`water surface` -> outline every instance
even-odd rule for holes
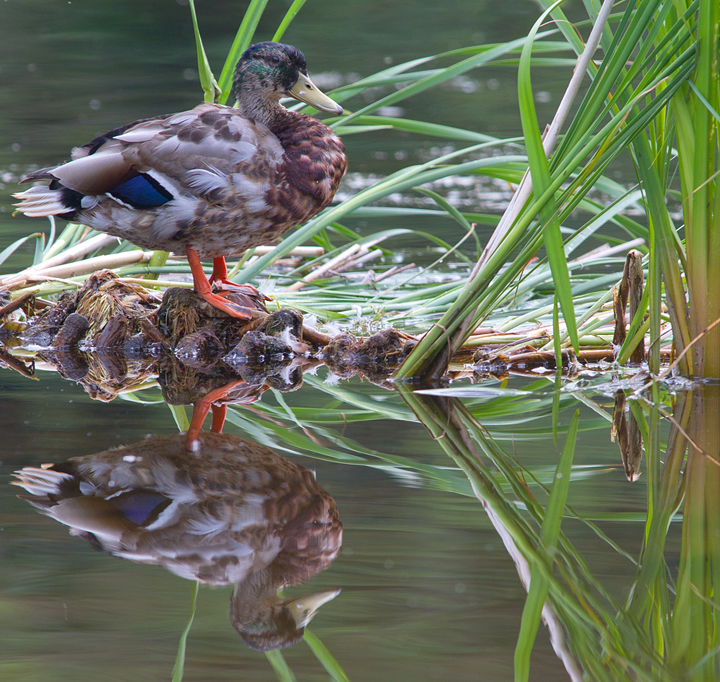
[[[449,470],[458,489],[453,491],[415,472],[371,457],[360,466],[316,455],[263,432],[264,419],[248,408],[239,408],[246,422],[259,424],[252,434],[230,423],[225,431],[249,440],[262,436],[270,446],[317,473],[317,480],[335,499],[345,531],[340,557],[307,585],[287,590],[291,595],[341,587],[341,595],[322,607],[311,626],[351,680],[506,680],[512,677],[514,649],[526,594],[510,557],[463,475],[419,422],[386,418],[326,425],[318,440],[331,451],[340,436],[362,448]],[[106,404],[92,401],[79,386],[42,370],[34,382],[5,369],[0,372],[0,643],[0,677],[17,682],[44,680],[170,680],[180,637],[189,617],[192,583],[154,566],[130,563],[97,551],[19,498],[9,483],[13,471],[140,441],[148,434],[172,434],[178,430],[165,404],[141,405],[119,400]],[[12,219],[9,195],[27,168],[60,162],[72,147],[126,121],[191,107],[200,99],[188,8],[181,3],[59,3],[46,0],[8,1],[0,5],[0,112],[0,249],[15,238],[46,226],[21,216]],[[524,35],[538,14],[534,3],[456,3],[309,2],[284,39],[304,49],[313,76],[338,84],[405,60],[481,42],[499,42]],[[604,417],[581,403],[581,425],[569,502],[578,513],[596,521],[623,548],[636,555],[643,536],[642,515],[646,499],[645,478],[628,484],[609,432],[612,400],[599,398]],[[403,104],[402,115],[464,127],[495,135],[518,134],[516,86],[511,69],[491,67]],[[188,680],[277,679],[265,655],[244,647],[228,621],[229,587],[202,587],[187,647],[185,675]],[[531,423],[520,425],[489,410],[481,419],[500,444],[523,465],[551,478],[562,442],[553,444],[549,402]],[[370,173],[384,175],[413,160],[425,160],[439,141],[380,133],[346,140],[351,169],[361,180]],[[619,600],[626,594],[635,567],[579,522],[566,519],[563,528],[599,578]],[[308,382],[298,393],[263,396],[263,403],[353,411],[356,397],[402,406],[401,399],[356,378],[341,385],[346,397],[334,397],[322,388],[326,370],[321,370],[315,386]],[[198,4],[205,45],[218,71],[243,9],[238,3],[215,1]],[[533,680],[563,680],[565,673],[541,629],[533,659]],[[305,643],[284,652],[298,680],[326,680],[328,675]],[[539,116],[551,117],[567,73],[541,70],[543,96]],[[457,241],[461,229],[426,220],[402,223]],[[286,7],[270,6],[257,38],[269,39]],[[363,234],[395,225],[357,219],[348,223]],[[4,265],[7,270],[27,264],[32,253],[28,245]],[[576,401],[566,400],[560,422],[567,425]],[[300,422],[283,421],[288,432],[304,435]],[[514,379],[510,387],[524,387],[530,379]]]
[[[344,528],[343,552],[330,567],[292,595],[340,587],[343,593],[321,609],[311,627],[338,660],[350,679],[404,679],[505,680],[511,675],[513,649],[525,596],[513,563],[476,499],[471,496],[436,490],[414,473],[292,456],[295,461],[316,471],[318,481],[335,499]],[[107,405],[91,401],[79,387],[44,372],[35,383],[3,371],[0,427],[6,436],[0,483],[0,515],[3,536],[2,639],[5,643],[0,665],[14,680],[53,679],[169,679],[181,633],[189,616],[191,583],[154,566],[137,565],[96,551],[17,497],[8,483],[11,472],[25,466],[59,461],[142,440],[148,434],[171,434],[177,430],[165,405],[139,406],[119,401]],[[187,652],[187,679],[237,679],[239,672],[248,679],[276,679],[263,655],[243,647],[228,621],[229,588],[202,587]],[[601,466],[603,473],[573,483],[570,504],[589,518],[642,509],[645,486],[626,482],[616,446],[610,443],[607,430],[594,430],[580,436],[576,465]],[[419,463],[456,469],[420,425],[393,420],[356,423],[332,429],[371,451],[406,456]],[[633,565],[602,545],[581,523],[567,522],[566,530],[602,581],[622,594],[633,574]],[[558,453],[547,433],[540,440],[512,439],[513,428],[493,427],[524,466],[553,469]],[[285,654],[298,679],[327,679],[319,664],[302,642]],[[562,669],[541,632],[534,660],[533,679],[560,679]],[[629,522],[605,522],[601,526],[621,545],[632,549],[641,539],[642,525]],[[288,405],[344,407],[308,385],[286,397]],[[352,385],[345,390],[382,394],[382,390]],[[589,411],[583,415],[589,426],[597,421]],[[537,424],[547,429],[549,417],[546,413]],[[230,424],[225,431],[248,437]],[[248,419],[258,418],[242,407]]]

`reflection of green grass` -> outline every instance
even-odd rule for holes
[[[292,671],[289,667],[284,657],[280,651],[270,651],[265,654],[277,676],[279,682],[295,682],[296,678]]]
[[[578,415],[569,430],[544,509],[529,487],[521,467],[515,467],[468,409],[456,399],[425,398],[401,388],[405,400],[452,459],[462,468],[514,559],[528,593],[516,654],[516,680],[528,680],[530,655],[543,603],[554,647],[572,675],[573,663],[593,680],[716,680],[720,663],[720,638],[714,625],[717,617],[715,591],[720,570],[720,519],[717,490],[720,474],[715,458],[720,443],[720,388],[711,387],[678,396],[666,449],[659,439],[659,401],[649,407],[649,422],[641,418],[650,480],[645,546],[637,562],[638,570],[624,607],[611,597],[608,591],[594,576],[591,568],[560,531],[561,519],[575,515],[565,504]],[[671,521],[683,504],[683,538],[676,594],[664,561],[664,545]],[[498,476],[487,469],[479,457],[489,458],[511,489],[496,484]]]
[[[178,651],[174,667],[172,673],[172,682],[181,682],[183,678],[186,649],[187,639],[195,616],[199,586],[199,581],[194,581],[192,589],[191,606],[189,619],[186,627],[181,635],[178,647]]]
[[[654,665],[661,664],[641,635],[631,625],[615,622],[619,606],[601,583],[595,579],[588,565],[560,530],[561,518],[566,515],[565,504],[577,424],[577,412],[572,424],[549,493],[547,508],[543,507],[528,487],[519,467],[512,467],[512,461],[487,435],[483,427],[457,399],[441,400],[419,396],[403,390],[403,395],[421,420],[447,453],[464,471],[516,564],[522,580],[529,592],[516,651],[516,679],[528,679],[529,659],[542,608],[544,617],[549,626],[554,649],[574,680],[584,670],[590,679],[614,681],[633,678],[627,676],[628,667],[640,672],[648,660]],[[496,484],[496,477],[482,461],[482,454],[499,469],[509,486],[509,491]],[[636,663],[634,652],[642,652],[641,664]],[[634,653],[627,656],[628,647]]]
[[[306,629],[304,635],[304,639],[312,651],[328,673],[334,682],[348,682],[350,681],[329,651],[315,634]]]

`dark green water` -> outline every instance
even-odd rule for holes
[[[8,485],[12,471],[140,441],[148,434],[173,434],[177,429],[166,406],[93,402],[80,387],[41,370],[35,383],[2,369],[0,379],[0,678],[17,682],[41,680],[170,680],[181,633],[190,613],[191,583],[156,567],[131,563],[99,553],[15,496],[18,490]],[[478,501],[472,496],[438,490],[410,473],[290,455],[291,459],[317,471],[317,481],[334,497],[344,528],[343,550],[335,562],[296,594],[341,587],[341,595],[323,607],[311,626],[351,680],[509,680],[525,593],[514,566]],[[45,166],[65,158],[70,148],[124,122],[194,106],[200,95],[188,8],[180,2],[51,2],[47,0],[7,0],[0,7],[0,249],[42,222],[11,216],[9,193],[30,165]],[[351,74],[367,75],[388,64],[479,42],[499,42],[524,35],[538,14],[533,2],[318,2],[310,0],[284,38],[304,50],[312,73],[347,81]],[[184,666],[186,680],[271,680],[277,678],[264,655],[243,647],[228,621],[229,588],[202,588]],[[470,96],[457,84],[404,103],[404,115],[470,128],[493,135],[516,134],[519,128],[513,71],[496,68],[470,74],[474,90]],[[569,502],[590,519],[642,511],[645,499],[644,478],[632,486],[625,479],[617,450],[599,416],[584,406],[575,464],[596,467],[593,475],[573,481]],[[440,467],[455,467],[420,424],[392,419],[327,425],[331,432],[353,440],[361,447]],[[385,174],[426,152],[436,141],[378,134],[346,141],[352,172]],[[633,573],[633,565],[602,544],[585,526],[571,521],[562,526],[601,580],[621,599]],[[218,71],[242,12],[241,3],[198,2],[206,49]],[[559,453],[549,434],[550,414],[538,414],[539,439],[513,438],[513,424],[495,425],[499,442],[525,466],[553,469]],[[564,671],[541,630],[533,659],[532,680],[563,680]],[[329,676],[302,642],[284,654],[298,680],[326,680]],[[635,555],[644,531],[641,523],[606,521],[600,525],[621,546]],[[285,397],[289,406],[353,409],[309,385]],[[538,106],[540,116],[550,116],[567,73],[540,72],[549,101]],[[286,8],[284,3],[271,3],[257,37],[268,39]],[[383,390],[353,380],[344,390],[384,398]],[[31,253],[24,249],[5,265],[25,264]],[[225,432],[253,439],[231,424]],[[442,235],[447,226],[429,225],[425,228]],[[358,229],[381,229],[386,224],[358,225]]]

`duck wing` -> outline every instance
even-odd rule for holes
[[[134,208],[144,209],[159,206],[181,195],[203,196],[238,190],[229,178],[238,165],[251,159],[262,160],[264,168],[260,173],[266,180],[270,166],[276,166],[282,158],[283,150],[277,138],[264,126],[248,119],[232,108],[205,103],[189,111],[137,121],[109,132],[74,150],[71,161],[60,166],[38,170],[25,177],[22,182],[45,179],[56,180],[64,187],[85,196],[110,195]]]

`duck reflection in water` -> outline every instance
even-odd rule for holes
[[[22,497],[98,549],[135,562],[160,565],[179,576],[213,585],[235,584],[230,603],[230,620],[244,642],[254,649],[266,651],[291,646],[301,638],[306,625],[321,605],[338,595],[339,590],[327,591],[296,599],[280,599],[277,590],[306,582],[311,576],[327,568],[339,553],[343,530],[333,498],[319,486],[313,473],[263,446],[220,433],[198,433],[198,450],[187,452],[185,435],[150,437],[143,442],[38,468],[27,467],[16,472],[17,484],[31,494]]]

